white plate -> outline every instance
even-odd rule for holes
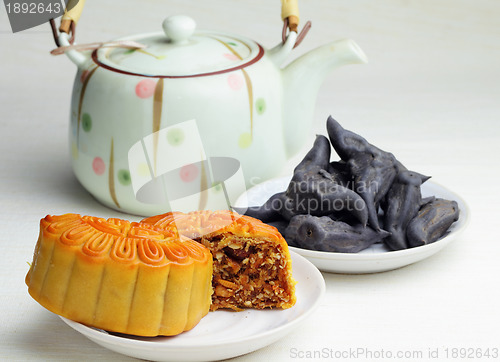
[[[293,276],[297,282],[296,289],[297,302],[293,307],[285,310],[247,310],[239,312],[225,311],[220,311],[211,312],[201,320],[199,324],[189,331],[173,337],[144,337],[117,335],[109,334],[105,331],[87,326],[61,317],[64,322],[96,343],[115,352],[142,359],[158,361],[199,361],[227,359],[251,352],[271,344],[286,335],[315,310],[325,292],[325,282],[320,272],[306,259],[291,251]]]
[[[352,274],[372,273],[393,270],[422,260],[438,252],[456,238],[459,233],[463,230],[468,222],[469,212],[466,203],[457,195],[444,187],[429,180],[422,185],[422,197],[433,196],[457,201],[460,211],[459,220],[451,226],[446,236],[433,243],[419,247],[396,251],[391,251],[380,244],[376,244],[358,253],[340,253],[315,251],[293,247],[289,249],[305,257],[321,270],[325,272]],[[273,194],[285,191],[292,176],[288,176],[267,181],[251,188],[236,201],[235,207],[243,207],[261,205]]]

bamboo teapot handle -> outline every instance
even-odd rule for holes
[[[53,19],[50,20],[54,39],[58,47],[72,45],[74,41],[76,25],[79,20],[85,4],[85,0],[69,0],[67,5],[59,27],[60,34],[57,34],[56,26]],[[289,37],[288,31],[298,33],[299,18],[298,0],[281,0],[281,17],[284,23],[282,34],[283,43],[284,45]],[[294,43],[293,47],[298,46],[307,33],[312,24],[308,21],[302,30],[301,33],[290,38]],[[67,53],[71,60],[79,66],[85,62],[85,58],[80,54],[73,50],[69,50]]]
[[[79,20],[85,4],[85,0],[69,0],[67,5],[59,27],[59,31],[69,34],[74,31],[75,27]],[[281,17],[285,24],[285,28],[287,28],[291,31],[298,32],[298,27],[300,19],[298,4],[298,0],[281,0]]]
[[[281,0],[282,5],[281,10],[281,17],[283,21],[287,21],[287,26],[290,31],[298,32],[299,18],[298,0]]]
[[[66,7],[64,14],[62,17],[60,26],[58,31],[69,33],[73,22],[75,26],[78,22],[82,12],[85,4],[85,0],[69,0]]]

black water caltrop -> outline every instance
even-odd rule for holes
[[[459,208],[457,202],[440,198],[436,198],[435,200],[424,205],[422,207],[414,218],[409,222],[407,229],[407,236],[409,247],[415,247],[425,245],[434,242],[443,236],[454,222],[458,220],[459,216]]]
[[[409,170],[390,153],[382,150],[369,143],[362,137],[344,128],[330,116],[327,121],[329,140],[324,136],[318,134],[312,147],[300,163],[295,167],[293,176],[286,190],[271,196],[263,205],[249,208],[246,214],[276,226],[291,246],[320,251],[351,253],[356,253],[376,243],[382,242],[391,250],[400,250],[432,243],[445,235],[452,223],[458,220],[459,210],[456,202],[436,198],[433,196],[422,198],[421,185],[430,178]],[[341,160],[330,161],[332,145]]]

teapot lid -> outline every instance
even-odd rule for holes
[[[108,69],[131,75],[165,77],[178,78],[211,75],[243,68],[258,61],[264,54],[263,48],[252,40],[227,34],[204,31],[195,31],[196,25],[193,19],[186,16],[178,15],[167,18],[163,23],[164,33],[145,34],[124,38],[119,40],[133,40],[147,46],[142,49],[108,48],[101,48],[94,52],[92,56],[95,62]]]

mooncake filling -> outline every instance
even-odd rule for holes
[[[261,309],[270,307],[285,308],[293,304],[293,284],[289,281],[286,268],[286,261],[282,250],[280,246],[273,245],[263,238],[259,237],[255,238],[241,237],[228,233],[214,237],[203,237],[198,240],[211,251],[213,256],[214,270],[212,283],[214,290],[212,301],[211,310],[216,310],[220,308],[228,308],[236,310],[243,308],[254,308]]]
[[[275,228],[263,223],[259,220],[228,211],[196,211],[187,214],[179,213],[167,213],[142,220],[141,222],[151,224],[158,228],[175,232],[183,236],[194,239],[209,249],[213,257],[213,273],[212,284],[214,292],[212,298],[211,310],[226,308],[237,310],[244,308],[288,308],[294,305],[296,300],[295,293],[295,282],[292,277],[292,269],[290,256],[287,243]]]

